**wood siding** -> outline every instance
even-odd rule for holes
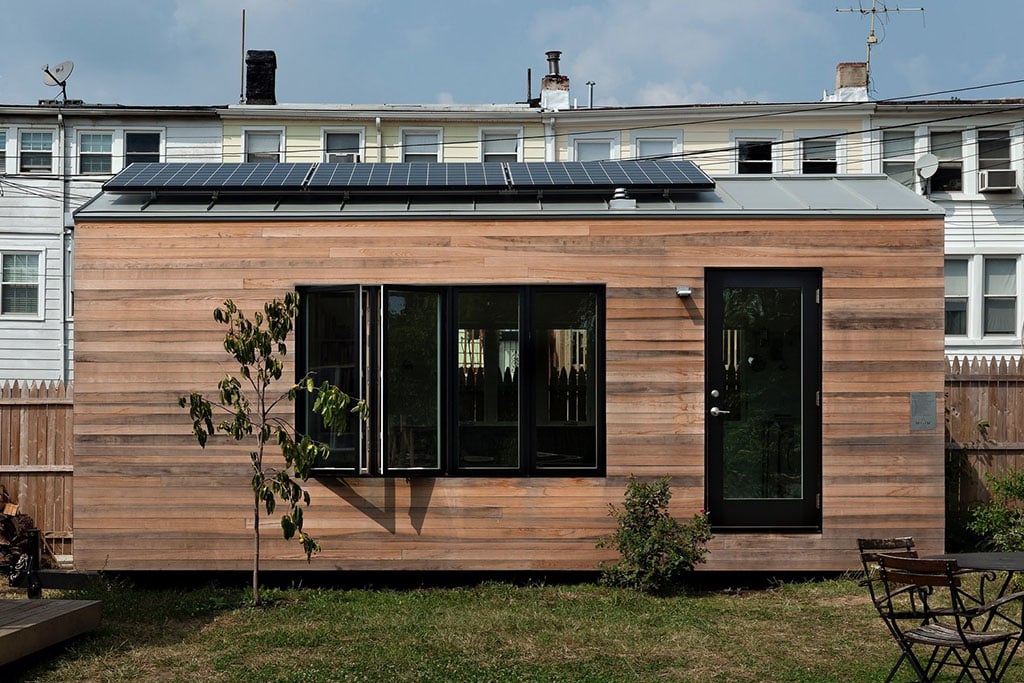
[[[276,517],[266,521],[264,565],[271,568],[427,570],[431,569],[588,570],[613,554],[594,543],[613,529],[607,505],[621,502],[628,476],[672,476],[674,514],[688,516],[704,505],[704,269],[708,267],[815,267],[823,270],[823,531],[810,534],[719,533],[712,542],[708,570],[834,570],[855,568],[857,536],[914,535],[923,553],[943,550],[943,248],[941,218],[894,219],[876,216],[827,218],[444,220],[301,222],[79,223],[76,236],[76,336],[75,475],[76,565],[82,569],[245,569],[251,561],[251,496],[246,449],[218,439],[200,451],[176,397],[195,389],[209,391],[230,367],[221,345],[223,329],[213,321],[212,309],[229,297],[247,311],[300,285],[360,283],[602,283],[607,286],[606,371],[607,476],[602,478],[353,478],[312,481],[307,526],[324,547],[308,566],[298,545],[281,541]],[[910,392],[935,392],[938,429],[910,430]],[[694,297],[677,299],[675,287],[692,285]]]

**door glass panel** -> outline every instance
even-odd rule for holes
[[[458,336],[457,340],[458,366],[458,466],[465,468],[495,467],[504,468],[518,468],[520,463],[519,430],[519,297],[516,292],[484,293],[464,292],[458,294]]]
[[[724,287],[723,292],[723,360],[725,379],[719,408],[724,411],[721,417],[723,430],[723,477],[724,499],[800,499],[803,495],[802,436],[801,309],[801,288],[743,287]]]
[[[441,464],[441,420],[440,345],[441,301],[438,292],[389,290],[386,295],[385,310],[385,361],[384,390],[386,436],[385,441],[386,467],[393,469],[438,469]]]

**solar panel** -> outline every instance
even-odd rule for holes
[[[410,163],[366,163],[318,164],[308,182],[308,188],[316,190],[358,189],[390,190],[436,190],[445,188],[472,189],[505,189],[506,181],[502,164],[497,162],[465,163],[414,162]]]
[[[103,189],[112,192],[166,191],[170,192],[229,191],[244,193],[274,190],[280,192],[354,192],[395,193],[404,192],[438,194],[475,192],[534,191],[602,192],[622,188],[636,191],[693,190],[714,189],[714,181],[690,161],[681,160],[629,161],[478,163],[201,163],[135,163],[104,184]]]
[[[628,189],[687,189],[691,190],[710,189],[714,187],[714,181],[690,161],[680,160],[630,161],[595,161],[587,162],[509,163],[508,168],[513,187],[520,190],[535,189],[583,189],[603,190],[624,187]]]
[[[177,191],[214,190],[231,190],[254,191],[268,188],[297,191],[303,189],[306,177],[314,165],[309,163],[237,163],[227,164],[205,163],[134,163],[105,184],[102,189],[112,191],[140,191],[173,190]]]

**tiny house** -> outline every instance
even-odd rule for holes
[[[748,176],[711,179],[687,161],[633,162],[418,164],[141,164],[122,172],[76,214],[75,562],[83,570],[246,569],[251,561],[251,500],[246,447],[218,438],[200,450],[176,398],[193,390],[211,391],[231,366],[211,311],[229,297],[247,312],[286,292],[298,291],[301,309],[287,358],[289,378],[312,372],[369,401],[371,415],[342,435],[323,433],[302,402],[281,415],[330,442],[333,450],[310,481],[306,526],[324,548],[308,565],[300,548],[279,538],[276,519],[265,520],[264,567],[317,570],[590,570],[613,555],[594,544],[614,529],[608,504],[619,504],[629,477],[671,477],[674,513],[684,518],[706,508],[714,529],[706,570],[815,571],[854,569],[856,537],[914,534],[923,552],[943,550],[943,214],[933,204],[884,176]]]

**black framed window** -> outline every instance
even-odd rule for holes
[[[381,428],[353,425],[352,434],[377,434],[373,438],[333,437],[334,456],[321,470],[325,473],[346,470],[348,474],[513,476],[535,474],[604,475],[604,286],[456,286],[436,287],[389,285],[372,287],[310,288],[301,291],[299,372],[333,373],[344,390],[370,401],[372,422]],[[316,418],[308,405],[300,407],[299,425],[324,440]]]

